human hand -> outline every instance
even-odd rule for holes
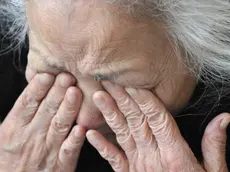
[[[74,78],[68,74],[62,73],[55,78],[54,76],[47,74],[39,74],[35,75],[16,102],[14,106],[4,121],[0,126],[0,172],[17,172],[21,171],[26,172],[35,172],[39,171],[56,172],[61,172],[65,171],[72,172],[75,170],[80,152],[82,146],[85,138],[85,129],[79,126],[74,126],[72,130],[70,130],[77,116],[81,104],[82,96],[80,90],[73,86],[76,82]]]
[[[120,150],[110,142],[103,137],[99,132],[92,130],[88,131],[86,135],[90,143],[94,146],[104,159],[108,160],[115,172],[164,172],[168,171],[173,172],[202,172],[206,171],[211,172],[228,172],[225,157],[225,153],[226,135],[225,131],[230,121],[230,114],[222,114],[215,118],[207,127],[203,137],[202,146],[204,161],[202,165],[198,162],[188,145],[181,135],[176,123],[173,118],[160,101],[149,91],[141,89],[137,89],[127,88],[126,90],[119,86],[106,81],[103,85],[107,92],[101,91],[94,94],[94,102],[103,114],[106,121],[116,135],[117,140],[123,151]]]

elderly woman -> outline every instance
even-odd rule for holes
[[[29,38],[29,50],[26,77],[29,84],[17,101],[0,128],[1,134],[0,171],[74,171],[85,137],[110,164],[116,172],[169,171],[210,172],[227,171],[225,156],[226,129],[230,121],[230,115],[226,113],[219,115],[207,126],[202,143],[204,162],[200,164],[181,135],[179,130],[172,116],[177,114],[187,103],[191,97],[201,75],[211,76],[211,81],[228,82],[230,66],[229,36],[230,18],[230,3],[225,0],[211,0],[207,1],[191,0],[167,0],[163,1],[151,0],[120,0],[78,0],[74,1],[48,0],[33,1],[15,0],[6,0],[0,3],[1,16],[10,28],[5,35],[14,37],[17,45],[23,42],[27,33]],[[110,136],[115,133],[117,142]],[[76,119],[77,125],[71,128]]]

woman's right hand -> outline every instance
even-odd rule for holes
[[[85,139],[85,129],[79,126],[75,126],[71,129],[72,126],[76,118],[81,104],[82,98],[81,91],[73,85],[74,85],[76,81],[70,74],[62,73],[55,78],[54,76],[47,74],[36,74],[16,102],[14,106],[4,121],[0,126],[0,172],[8,172],[12,171],[17,172],[21,171],[26,172],[36,172],[40,171],[59,172],[65,171],[72,172],[75,170],[82,145]]]

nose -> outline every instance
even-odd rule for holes
[[[93,95],[95,92],[103,89],[100,84],[100,83],[91,78],[79,78],[78,81],[78,86],[81,90],[83,94],[83,100],[79,113],[78,117],[76,122],[81,125],[89,129],[95,129],[99,128],[105,124],[105,121],[99,110],[98,110],[93,101]]]

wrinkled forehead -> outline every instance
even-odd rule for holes
[[[113,6],[101,2],[91,6],[85,6],[80,3],[76,4],[72,12],[70,8],[64,7],[58,2],[57,4],[61,7],[54,7],[56,2],[52,2],[49,7],[45,8],[37,7],[30,7],[27,14],[30,27],[30,32],[29,36],[31,49],[38,49],[46,56],[54,57],[61,61],[76,60],[81,62],[84,64],[92,63],[99,64],[103,64],[130,58],[131,59],[146,57],[146,55],[156,53],[159,46],[156,49],[156,44],[161,45],[167,39],[164,31],[151,20],[145,19],[136,19],[132,16]],[[59,8],[63,8],[63,10],[57,9]],[[150,48],[143,48],[148,46]]]
[[[131,71],[144,71],[148,72],[153,71],[156,66],[151,59],[152,58],[146,58],[142,57],[138,58],[129,58],[124,56],[119,58],[114,58],[110,56],[104,56],[104,58],[101,58],[101,56],[94,56],[89,53],[85,54],[81,57],[76,56],[76,55],[73,57],[69,56],[63,57],[58,58],[49,54],[45,54],[40,47],[39,49],[32,45],[31,45],[29,53],[29,61],[32,57],[33,61],[38,64],[42,61],[46,66],[51,68],[55,68],[61,71],[66,71],[67,68],[75,69],[84,75],[88,75],[89,74],[93,75],[97,73],[111,73],[111,71],[119,71],[120,75],[124,72]]]
[[[131,7],[141,7],[145,10],[140,11],[147,11],[147,8],[151,8],[151,4],[141,0],[134,1],[126,0],[87,0],[69,1],[71,0],[63,1],[59,0],[55,1],[51,0],[42,0],[38,1],[28,0],[3,0],[0,4],[0,12],[1,20],[6,21],[1,23],[4,27],[1,28],[6,28],[5,33],[2,29],[3,34],[7,33],[12,41],[15,41],[16,46],[17,46],[24,42],[27,34],[30,29],[34,30],[33,26],[39,26],[39,20],[41,20],[41,23],[46,23],[47,26],[42,25],[43,30],[47,28],[46,34],[51,35],[61,35],[63,43],[66,39],[66,42],[70,44],[63,49],[69,49],[68,52],[71,52],[72,47],[71,47],[74,36],[77,33],[79,33],[78,37],[89,33],[81,32],[83,28],[90,28],[88,32],[95,33],[100,33],[101,29],[105,30],[109,28],[114,28],[113,26],[117,24],[116,22],[110,20],[111,15],[115,17],[119,18],[119,20],[128,18],[123,14],[125,9],[135,15],[130,18],[129,14],[128,20],[131,21],[137,16],[134,12]],[[104,20],[104,25],[105,27],[101,26],[100,30],[96,30],[97,28],[92,26],[97,25],[98,16],[81,7],[86,7],[86,9],[90,9],[95,8],[97,12],[102,14],[100,18]],[[90,20],[94,20],[91,26],[83,24],[84,23],[79,24],[79,18],[81,21],[86,20]],[[120,26],[124,26],[127,30],[129,32],[127,20],[122,21],[123,25],[119,23]],[[55,28],[49,28],[48,26],[49,20],[52,20],[52,25],[57,27]],[[85,48],[80,47],[75,54],[78,53],[80,54]],[[65,30],[65,36],[59,33]],[[32,18],[34,18],[34,22],[28,21]],[[68,32],[66,32],[66,26],[68,26]],[[76,28],[76,23],[78,23],[78,27]],[[76,43],[74,46],[76,52]],[[45,13],[48,9],[49,13]],[[59,25],[57,21],[61,21]],[[71,30],[75,30],[75,32],[71,32]],[[88,39],[85,41],[93,41]],[[109,13],[105,11],[111,11]],[[120,15],[124,16],[119,17]],[[28,12],[28,8],[30,12]]]

